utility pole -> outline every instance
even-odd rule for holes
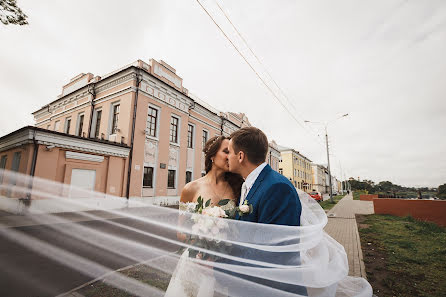
[[[344,193],[345,184],[344,180],[345,180],[341,164],[341,163],[338,159],[339,163],[341,178],[341,191],[343,195]]]
[[[334,203],[333,199],[332,182],[330,166],[329,151],[328,139],[327,126],[334,121],[335,121],[341,118],[348,116],[348,113],[347,113],[331,121],[325,122],[324,123],[318,122],[314,122],[306,120],[304,121],[305,123],[322,124],[325,126],[326,147],[327,153],[327,160],[328,164],[327,168],[328,170],[329,180],[330,192],[329,190],[330,196],[330,202],[333,203]]]
[[[332,190],[332,181],[330,167],[329,151],[328,138],[327,127],[325,127],[325,131],[326,143],[327,156],[328,166],[327,166],[329,178],[329,189],[330,199],[331,203],[334,203],[333,199]]]

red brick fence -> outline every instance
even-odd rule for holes
[[[373,201],[374,198],[378,198],[378,195],[376,194],[377,195],[373,194],[361,194],[360,196],[360,200],[363,201]]]
[[[375,198],[373,201],[375,214],[387,214],[401,217],[410,215],[416,219],[424,221],[429,221],[434,222],[441,226],[446,226],[446,200],[423,200],[399,199]],[[367,196],[373,196],[372,194]]]

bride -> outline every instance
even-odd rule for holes
[[[234,208],[240,195],[243,179],[240,175],[229,172],[228,156],[229,152],[228,147],[229,143],[229,139],[224,136],[215,136],[208,141],[203,149],[205,156],[205,167],[206,175],[198,179],[187,184],[182,191],[180,201],[180,210],[185,210],[187,202],[197,202],[198,197],[202,197],[206,201],[211,199],[211,205],[217,205],[220,200],[225,199],[231,199],[227,206]],[[214,295],[214,288],[215,280],[213,276],[209,274],[209,269],[202,269],[200,265],[193,263],[189,258],[189,251],[185,250],[179,260],[171,279],[166,292],[165,297],[206,297]],[[195,279],[199,279],[199,283],[191,281],[192,274]],[[180,240],[184,239],[182,234],[177,234]]]

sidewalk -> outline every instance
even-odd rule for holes
[[[328,221],[325,231],[342,245],[343,245],[347,254],[349,267],[349,276],[357,276],[366,278],[366,276],[361,247],[359,235],[356,221],[355,214],[372,214],[374,213],[372,201],[365,201],[353,200],[352,194],[348,194],[342,199],[327,213]]]

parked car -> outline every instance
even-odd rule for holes
[[[318,202],[321,202],[322,201],[322,197],[318,192],[314,191],[312,193],[311,191],[309,195],[313,198]]]

